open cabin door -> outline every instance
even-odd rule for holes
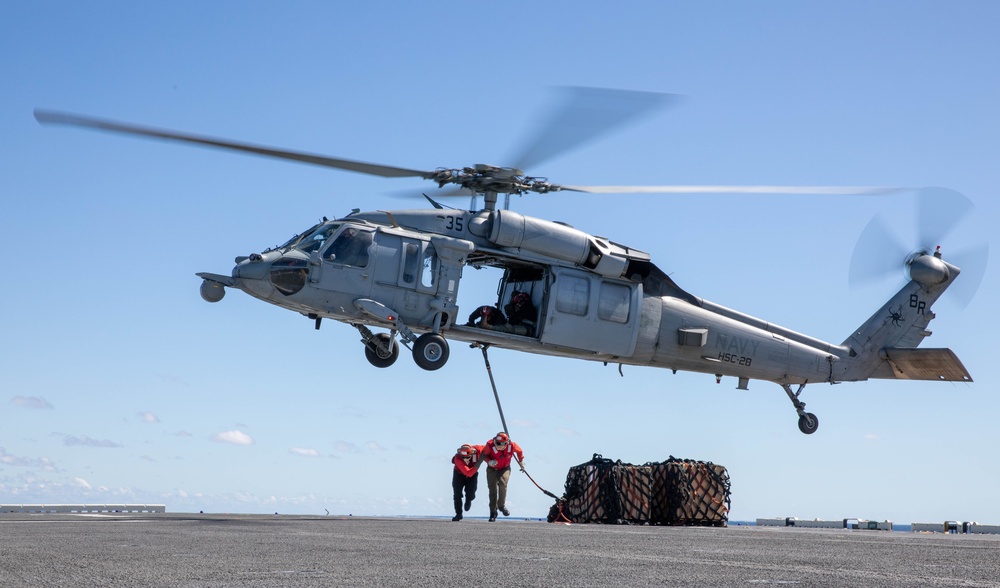
[[[594,274],[571,269],[554,267],[550,276],[549,294],[541,331],[540,339],[541,343],[624,357],[630,356],[634,351],[637,338],[641,307],[641,284],[632,282],[606,279]]]

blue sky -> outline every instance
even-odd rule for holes
[[[445,369],[424,373],[405,356],[388,371],[369,367],[353,329],[329,322],[317,333],[309,320],[234,292],[217,305],[202,302],[195,272],[229,273],[233,258],[278,244],[322,218],[351,211],[424,206],[397,193],[431,191],[434,186],[35,123],[33,108],[50,108],[416,169],[506,162],[559,86],[593,86],[683,94],[677,105],[529,171],[564,184],[798,184],[944,186],[965,194],[977,208],[942,244],[946,256],[995,236],[1000,182],[1000,41],[995,32],[1000,6],[993,2],[543,3],[471,3],[180,2],[140,6],[127,2],[40,2],[0,5],[0,167],[0,237],[9,263],[0,296],[0,502],[162,502],[172,511],[450,515],[450,457],[461,442],[483,442],[501,428],[480,352],[457,344]],[[724,464],[732,475],[732,519],[779,516],[1000,522],[1000,507],[979,489],[1000,485],[995,449],[1000,444],[995,303],[1000,293],[995,255],[976,297],[964,309],[943,297],[926,346],[953,348],[976,380],[971,384],[880,381],[807,387],[802,397],[822,423],[813,437],[799,434],[793,408],[778,386],[761,381],[740,392],[734,380],[648,368],[618,367],[495,350],[490,357],[512,436],[524,448],[530,473],[544,487],[560,495],[567,469],[598,454],[636,464],[681,456]],[[853,246],[873,214],[884,213],[904,237],[913,224],[913,196],[561,195],[514,198],[519,213],[561,221],[646,251],[683,287],[698,296],[828,341],[841,342],[895,291],[900,275],[859,289],[847,286]],[[544,517],[552,501],[515,471],[508,501],[514,515]],[[486,515],[485,489],[472,514]]]

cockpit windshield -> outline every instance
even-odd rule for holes
[[[290,247],[308,253],[321,249],[328,240],[340,227],[342,223],[336,222],[326,222],[313,227],[300,236],[296,236],[282,247]]]

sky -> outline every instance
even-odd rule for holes
[[[155,503],[175,512],[209,512],[451,516],[451,457],[461,443],[483,443],[502,428],[480,351],[458,343],[443,370],[424,372],[406,355],[385,371],[368,365],[354,329],[328,320],[318,332],[309,319],[234,292],[216,305],[201,300],[196,272],[230,273],[234,259],[281,243],[319,220],[361,210],[421,208],[436,186],[35,122],[34,108],[54,109],[413,169],[511,163],[509,159],[563,85],[681,94],[671,106],[527,171],[563,184],[706,184],[942,186],[963,193],[976,207],[941,243],[945,258],[991,241],[1000,217],[1000,71],[999,4],[992,2],[634,2],[380,3],[270,2],[73,3],[40,1],[0,3],[0,199],[0,239],[8,261],[0,301],[0,503]],[[779,385],[757,381],[738,391],[735,379],[643,367],[618,366],[493,349],[489,358],[511,435],[524,449],[528,472],[541,487],[561,496],[568,469],[598,454],[638,465],[675,456],[725,465],[733,483],[731,521],[769,517],[889,519],[900,523],[963,520],[1000,524],[1000,507],[985,490],[1000,485],[996,332],[1000,279],[994,254],[974,298],[963,306],[944,294],[924,346],[952,348],[973,376],[974,383],[883,381],[808,385],[801,396],[822,423],[814,436],[799,433],[794,409]],[[902,272],[857,288],[847,282],[854,245],[872,216],[882,215],[904,240],[913,235],[915,198],[905,191],[884,196],[547,194],[513,198],[512,207],[522,214],[560,221],[644,251],[683,288],[697,296],[833,343],[840,343],[902,285]],[[553,501],[515,469],[507,501],[513,516],[544,517]],[[492,289],[475,284],[469,271],[458,301],[478,306]],[[471,515],[488,515],[485,475]]]

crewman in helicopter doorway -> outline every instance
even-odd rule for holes
[[[463,517],[463,491],[464,493],[464,511],[469,511],[476,494],[478,483],[478,470],[479,460],[485,446],[479,445],[462,444],[458,449],[452,461],[454,465],[452,485],[453,485],[455,515],[451,521],[461,521]]]
[[[510,475],[510,465],[512,458],[516,457],[522,471],[524,471],[523,463],[524,459],[522,449],[503,432],[499,432],[494,438],[488,441],[482,453],[482,458],[487,464],[487,482],[489,490],[490,510],[490,522],[495,522],[499,511],[508,517],[510,513],[506,506],[506,500],[507,486]]]

